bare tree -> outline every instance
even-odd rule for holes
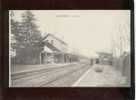
[[[115,26],[116,32],[117,33],[113,33],[112,37],[111,41],[112,39],[112,51],[114,55],[121,55],[124,54],[122,53],[126,51],[131,52],[129,51],[130,45],[130,28],[128,27],[130,27],[128,23],[119,23],[119,24]]]

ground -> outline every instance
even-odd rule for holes
[[[77,63],[59,64],[41,65],[17,65],[11,68],[11,86],[16,87],[71,87],[69,86],[78,87],[117,87],[128,86],[128,84],[126,84],[126,77],[122,76],[120,72],[116,70],[115,69],[113,66],[107,65],[101,65],[95,64],[92,66],[86,63],[83,63],[79,62],[81,63]]]

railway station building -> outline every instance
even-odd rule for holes
[[[69,63],[75,61],[77,61],[77,56],[74,55],[70,53],[68,53],[68,44],[63,41],[52,34],[48,33],[50,34],[48,34],[43,38],[42,42],[44,46],[43,45],[43,49],[41,53],[40,54],[40,62],[41,64],[56,63]]]

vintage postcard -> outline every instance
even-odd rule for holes
[[[130,10],[9,10],[9,87],[130,87],[131,81],[131,76],[130,51]]]

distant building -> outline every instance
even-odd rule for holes
[[[101,52],[97,52],[99,56],[98,59],[99,57],[99,63],[102,64],[112,64],[112,60],[113,56],[112,53]]]

